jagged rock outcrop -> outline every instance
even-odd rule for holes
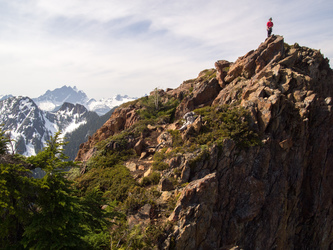
[[[175,209],[169,219],[172,221],[177,222],[178,226],[177,225],[175,233],[177,236],[176,241],[177,248],[182,249],[195,249],[205,241],[207,237],[206,234],[214,219],[213,209],[218,199],[218,183],[215,173],[204,176],[204,178],[191,182],[185,189],[179,199]],[[202,247],[205,249],[212,249],[210,244],[205,243]],[[177,227],[182,230],[177,231]]]
[[[263,145],[245,150],[236,147],[233,141],[226,141],[221,152],[215,147],[210,149],[209,157],[202,160],[191,168],[190,183],[203,182],[213,173],[216,177],[213,184],[218,188],[210,189],[197,196],[195,202],[189,202],[197,188],[194,184],[187,187],[183,192],[173,216],[177,215],[176,226],[168,239],[175,239],[174,244],[175,249],[228,249],[238,246],[243,249],[331,249],[333,245],[333,150],[333,128],[332,99],[333,75],[327,60],[318,51],[296,45],[292,46],[284,45],[282,37],[273,36],[257,49],[238,59],[220,81],[226,84],[212,104],[219,105],[241,101],[241,105],[251,111],[254,126],[263,137]],[[211,199],[210,210],[205,209],[201,214],[196,207],[200,204],[206,204],[206,196],[216,193],[218,198]],[[194,224],[204,220],[206,224],[203,228]],[[166,249],[170,242],[166,241]]]
[[[74,159],[77,161],[86,161],[92,156],[95,151],[95,145],[99,142],[106,139],[111,136],[133,125],[138,119],[138,115],[136,114],[134,106],[128,106],[130,107],[120,108],[116,109],[112,114],[109,120],[89,138],[87,142],[81,144],[76,158]]]
[[[178,118],[180,118],[186,113],[200,107],[211,105],[213,101],[218,94],[220,92],[221,88],[217,79],[215,78],[208,80],[201,81],[201,79],[200,74],[197,80],[199,81],[194,84],[194,87],[193,92],[185,97],[177,108],[175,116]]]
[[[221,60],[215,64],[216,70],[202,71],[196,79],[186,81],[177,88],[159,92],[160,96],[167,99],[175,98],[180,101],[175,113],[175,122],[171,124],[160,123],[158,129],[152,125],[133,142],[138,157],[144,153],[152,155],[160,150],[162,146],[171,148],[173,144],[169,129],[179,129],[179,119],[194,109],[206,106],[238,105],[248,110],[251,116],[250,125],[261,137],[262,144],[243,149],[232,138],[224,139],[222,145],[206,145],[206,151],[199,149],[193,152],[183,152],[163,161],[168,164],[169,169],[163,169],[160,185],[164,197],[173,192],[181,192],[176,207],[168,219],[174,224],[160,248],[169,249],[333,249],[333,116],[332,112],[333,80],[333,73],[329,66],[328,61],[319,51],[296,45],[288,46],[281,36],[271,36],[255,50],[251,51],[233,63]],[[96,134],[83,144],[76,160],[87,160],[92,154],[96,143],[132,125],[140,119],[136,111],[141,107],[133,105],[125,108],[118,109]],[[181,132],[182,142],[186,143],[200,132],[201,127],[204,123],[202,117],[198,117],[197,123]],[[185,187],[174,191],[173,178],[184,184],[188,183]],[[145,178],[152,172],[151,161],[145,161]],[[142,164],[141,157],[136,164]]]

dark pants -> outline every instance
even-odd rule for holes
[[[270,37],[272,32],[272,28],[268,28],[267,31],[267,36]]]

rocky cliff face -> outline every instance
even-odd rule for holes
[[[144,158],[143,153],[155,154],[162,145],[171,148],[169,131],[180,127],[178,119],[188,112],[204,106],[220,107],[226,104],[243,107],[249,111],[251,116],[250,125],[259,135],[263,142],[259,145],[246,148],[240,147],[233,139],[224,139],[222,146],[210,145],[206,154],[199,156],[194,153],[183,153],[165,161],[168,165],[168,169],[162,171],[161,192],[175,192],[174,188],[165,181],[173,173],[180,172],[178,178],[183,183],[189,183],[176,191],[181,194],[174,210],[168,219],[174,226],[168,231],[168,236],[160,247],[167,249],[333,249],[333,117],[332,113],[333,73],[327,61],[319,51],[296,45],[288,46],[280,36],[272,36],[254,50],[241,57],[234,63],[223,61],[215,62],[216,70],[207,70],[200,73],[197,79],[186,81],[178,88],[173,90],[160,91],[159,96],[163,99],[177,98],[180,102],[175,113],[175,120],[173,124],[161,123],[159,128],[147,127],[148,132],[128,145],[137,145],[137,154]],[[86,143],[81,145],[77,160],[87,161],[96,149],[95,144],[131,126],[141,119],[137,111],[142,108],[138,102],[119,108],[102,127]],[[198,121],[195,126],[190,126],[181,133],[184,143],[192,134],[188,130],[200,131],[202,125]],[[149,169],[149,161],[146,161],[143,169]]]
[[[135,123],[139,118],[135,111],[135,107],[130,105],[129,107],[125,108],[120,108],[116,109],[107,122],[99,129],[97,131],[94,135],[88,138],[88,141],[80,145],[79,151],[75,160],[78,161],[87,161],[92,155],[95,151],[95,146],[98,142],[102,141],[119,132],[129,127]]]

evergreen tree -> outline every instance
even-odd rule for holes
[[[8,155],[7,146],[9,140],[4,134],[3,130],[0,127],[0,155],[1,159],[0,164],[0,246],[5,249],[9,248],[20,249],[20,243],[24,229],[24,225],[28,224],[30,220],[30,215],[33,211],[34,194],[34,190],[37,184],[34,179],[30,178],[31,174],[30,170],[22,165],[23,163],[20,156]]]
[[[6,153],[7,151],[7,145],[9,141],[4,132],[0,127],[0,155],[2,155]]]
[[[67,169],[76,165],[71,161],[67,161],[62,149],[63,142],[59,139],[60,133],[58,133],[48,141],[48,146],[34,157],[14,159],[20,156],[1,155],[0,172],[0,244],[3,249],[92,249],[91,243],[95,246],[104,246],[108,241],[108,221],[106,217],[113,217],[112,213],[107,213],[100,208],[103,201],[101,193],[97,190],[84,197],[78,197],[72,183],[66,177]],[[41,167],[46,173],[45,177],[38,179],[34,178],[29,168]],[[93,242],[96,236],[103,236],[103,241]],[[0,144],[5,146],[7,142],[2,143],[4,138],[0,137]],[[10,163],[1,160],[11,157]]]
[[[34,249],[66,249],[84,247],[85,244],[81,237],[85,234],[85,228],[82,219],[84,219],[82,213],[84,210],[82,206],[79,202],[79,198],[74,195],[74,191],[70,182],[65,177],[65,170],[69,167],[75,166],[73,162],[66,162],[67,157],[63,153],[61,146],[63,145],[59,137],[60,133],[58,133],[49,140],[46,148],[37,155],[29,158],[28,161],[34,165],[42,168],[47,173],[39,182],[38,196],[35,204],[40,212],[33,214],[30,224],[26,226],[24,234],[24,246]]]
[[[11,247],[19,249],[20,243],[24,230],[24,226],[30,223],[30,219],[32,214],[35,210],[33,206],[35,199],[35,192],[37,185],[37,181],[30,177],[31,172],[21,165],[19,164],[0,164],[0,241],[0,245],[5,249]]]

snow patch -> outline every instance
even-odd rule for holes
[[[84,121],[78,122],[79,123],[74,122],[68,125],[62,132],[63,135],[67,134],[65,133],[70,133],[72,132],[81,126],[87,123],[87,122],[85,119]]]
[[[57,107],[55,103],[48,101],[46,102],[41,102],[37,104],[40,109],[46,111],[52,111]]]
[[[26,151],[22,154],[25,156],[27,156],[36,155],[35,148],[33,144],[29,142],[30,143],[26,143]]]

